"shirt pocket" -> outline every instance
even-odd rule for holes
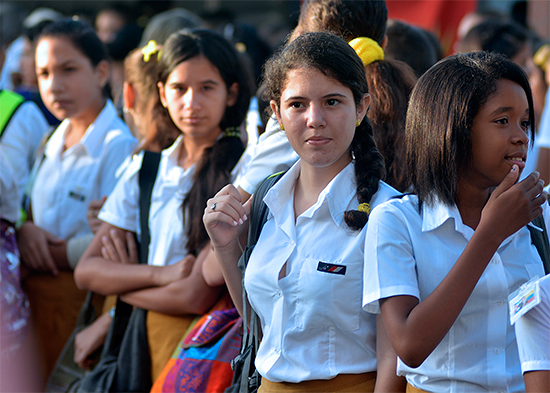
[[[354,262],[338,260],[334,261],[311,258],[306,258],[300,271],[297,300],[298,324],[302,329],[336,327],[343,331],[353,331],[359,329],[359,322],[361,310],[362,278],[362,262],[358,260]]]

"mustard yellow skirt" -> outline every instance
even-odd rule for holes
[[[416,388],[411,385],[408,383],[407,382],[406,393],[428,393],[424,391]]]
[[[376,380],[376,372],[370,372],[361,374],[341,374],[330,380],[318,380],[306,381],[299,383],[277,382],[272,382],[263,377],[258,392],[259,393],[294,392],[307,392],[311,393],[328,392],[360,392],[373,393]]]

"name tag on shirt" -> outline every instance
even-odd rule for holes
[[[81,194],[74,191],[70,191],[69,193],[69,197],[79,201],[83,201],[85,200],[85,196]]]
[[[341,275],[345,275],[346,271],[346,266],[343,265],[331,264],[319,261],[317,269],[318,271],[328,273]]]
[[[510,319],[512,325],[523,315],[540,303],[540,290],[538,276],[519,287],[520,288],[509,295],[510,315]]]

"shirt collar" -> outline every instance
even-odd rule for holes
[[[93,123],[89,126],[80,142],[82,146],[90,156],[97,158],[100,156],[105,135],[111,124],[117,117],[117,112],[111,100],[107,100],[106,104]]]
[[[449,219],[454,219],[455,225],[455,230],[462,232],[464,231],[460,229],[463,226],[460,214],[455,204],[451,206],[442,203],[437,197],[432,205],[428,205],[424,204],[422,210],[422,232],[429,232],[441,226]]]
[[[356,184],[354,178],[354,164],[351,162],[337,175],[331,181],[320,194],[316,203],[304,214],[309,215],[313,215],[326,201],[331,215],[336,225],[342,226],[345,211],[349,210],[351,201],[356,198]],[[295,183],[299,175],[301,167],[301,160],[298,160],[287,172],[280,181],[273,186],[266,194],[264,201],[274,215],[282,214],[288,201],[288,196],[292,196],[294,191]],[[285,196],[284,198],[278,198],[280,195]],[[357,208],[357,205],[352,208]]]

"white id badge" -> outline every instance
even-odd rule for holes
[[[522,286],[508,296],[510,310],[510,320],[512,325],[523,315],[540,303],[540,296],[539,277],[537,276],[524,284]]]

